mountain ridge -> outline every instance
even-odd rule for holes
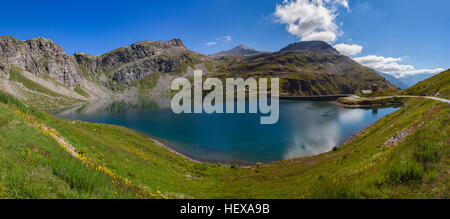
[[[391,83],[397,86],[403,90],[409,88],[410,86],[406,84],[401,80],[391,75],[382,73],[380,72],[376,72],[379,74]]]
[[[404,91],[403,90],[403,94],[409,95],[428,96],[443,97],[447,99],[450,99],[450,69],[447,70],[427,79],[420,82],[409,88]]]
[[[222,56],[239,55],[253,55],[261,52],[256,50],[245,45],[240,45],[226,51],[222,51],[218,53],[210,55],[210,57],[217,58],[224,57]]]
[[[195,69],[199,69],[205,72],[206,77],[217,77],[222,78],[231,76],[248,77],[279,77],[281,81],[280,87],[283,94],[288,95],[318,95],[352,93],[368,88],[375,83],[381,88],[397,89],[371,69],[362,66],[334,50],[331,45],[324,42],[303,42],[291,44],[277,52],[260,52],[242,45],[235,48],[234,52],[248,55],[224,56],[218,59],[195,52],[185,47],[183,41],[179,39],[175,39],[167,41],[142,41],[95,56],[84,53],[66,54],[62,48],[52,41],[42,38],[37,38],[24,41],[19,41],[12,37],[0,37],[0,81],[9,92],[38,105],[42,107],[60,107],[57,100],[67,98],[71,100],[64,102],[89,101],[100,98],[111,98],[134,97],[154,95],[169,95],[171,80],[181,76],[188,77],[192,76]],[[36,92],[49,101],[41,101],[34,96]],[[42,103],[55,102],[52,106]],[[16,77],[11,78],[12,72]]]
[[[289,52],[298,51],[313,52],[328,53],[326,54],[340,55],[340,53],[333,47],[327,43],[322,41],[300,41],[302,42],[293,43],[281,49],[280,52]]]
[[[413,86],[418,83],[436,75],[437,75],[437,73],[435,74],[424,73],[422,74],[408,75],[398,78],[400,80],[404,83],[410,87]]]

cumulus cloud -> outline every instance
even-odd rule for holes
[[[337,10],[340,6],[346,9],[350,13],[349,0],[284,0],[282,4],[276,6],[274,14],[276,21],[282,24],[286,24],[286,29],[289,33],[298,37],[303,41],[318,40],[333,43],[344,33],[338,29],[343,25],[342,21],[338,26],[335,21],[338,15]],[[414,66],[401,64],[403,58],[398,58],[369,55],[371,56],[360,57],[353,59],[361,64],[376,70],[393,76],[399,78],[411,75],[427,73],[432,74],[438,73],[444,71],[444,68],[426,69],[416,69]],[[349,56],[354,56],[360,54],[364,50],[362,46],[354,44],[347,44],[341,43],[334,46],[340,53]],[[352,42],[352,39],[347,40]]]
[[[363,65],[371,68],[377,71],[384,73],[389,74],[395,77],[400,78],[411,75],[420,74],[434,74],[439,73],[446,70],[442,68],[428,69],[417,69],[412,65],[404,65],[399,63],[404,59],[401,58],[377,56],[375,55],[370,55],[368,56],[354,58],[355,61]]]
[[[319,40],[331,43],[337,40],[338,36],[342,34],[335,22],[337,14],[336,10],[339,5],[345,8],[349,11],[350,10],[348,0],[284,0],[282,4],[277,6],[274,14],[278,22],[287,25],[286,30],[290,33],[301,38],[302,41]]]
[[[340,53],[348,56],[352,56],[357,55],[361,53],[363,49],[363,47],[355,44],[349,45],[351,44],[346,44],[340,43],[342,44],[338,44],[334,45],[334,48],[340,52]]]
[[[213,41],[209,42],[207,42],[206,45],[208,46],[212,46],[217,44],[217,42]]]

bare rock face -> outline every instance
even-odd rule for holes
[[[207,58],[207,57],[191,51],[184,46],[182,41],[178,39],[167,41],[144,41],[133,44],[129,46],[123,47],[102,55],[95,57],[80,53],[73,55],[79,65],[84,67],[90,73],[96,75],[102,75],[100,82],[107,87],[116,90],[115,85],[129,86],[135,82],[156,72],[167,73],[178,71],[183,66],[198,64]]]
[[[73,89],[77,86],[83,84],[83,79],[98,82],[100,86],[105,86],[110,89],[115,90],[117,86],[126,87],[143,78],[157,72],[167,73],[177,71],[183,66],[194,65],[199,63],[207,57],[191,51],[186,48],[181,40],[177,39],[166,41],[142,41],[129,46],[123,47],[99,56],[93,56],[83,53],[79,53],[72,55],[67,55],[62,48],[50,40],[42,38],[36,38],[24,41],[19,41],[12,37],[6,36],[0,37],[0,63],[4,63],[6,66],[15,65],[40,77],[48,76],[65,85]]]
[[[36,38],[24,41],[19,41],[12,37],[6,36],[0,36],[0,62],[7,64],[13,64],[38,76],[44,76],[46,75],[67,86],[73,88],[78,84],[81,78],[78,70],[76,61],[74,57],[66,54],[63,49],[50,40],[42,38]]]
[[[8,71],[6,65],[2,64],[1,62],[0,65],[0,77],[3,77],[8,78],[9,76]]]

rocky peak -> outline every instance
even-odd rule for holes
[[[258,52],[252,48],[249,47],[244,45],[240,45],[234,48],[229,51],[230,53],[241,54],[252,54]]]
[[[0,62],[11,65],[12,64],[17,66],[38,76],[47,75],[61,83],[73,88],[77,85],[80,78],[77,66],[74,57],[66,54],[62,48],[52,41],[41,37],[23,41],[19,41],[12,37],[4,36],[0,38]]]
[[[183,43],[180,39],[172,39],[174,40],[164,41],[143,41],[133,44],[130,46],[131,48],[144,47],[158,48],[163,49],[167,49],[175,47],[185,48],[184,44]]]
[[[287,52],[302,51],[320,53],[324,53],[328,54],[339,55],[340,53],[333,47],[329,44],[325,42],[321,41],[301,41],[303,42],[293,43],[280,50],[280,52]]]
[[[211,55],[211,57],[216,57],[214,58],[221,57],[231,55],[250,55],[254,54],[259,53],[258,51],[254,50],[254,49],[244,45],[240,45],[236,47],[235,47],[230,50],[226,51],[224,51]]]
[[[178,39],[174,39],[167,41],[143,41],[124,47],[117,49],[102,55],[98,56],[98,65],[101,69],[96,70],[99,71],[103,71],[106,69],[111,69],[116,68],[124,64],[128,64],[136,62],[136,61],[152,57],[165,56],[171,56],[178,55],[182,54],[188,50],[184,45],[182,41]]]

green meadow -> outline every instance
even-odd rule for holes
[[[450,190],[448,173],[450,161],[449,152],[450,108],[447,104],[432,100],[413,98],[408,98],[404,107],[372,125],[352,141],[330,152],[317,156],[249,166],[226,165],[194,162],[154,142],[151,138],[124,127],[75,121],[65,121],[25,104],[6,94],[0,93],[0,198],[182,198],[371,198],[448,198]],[[37,122],[53,128],[81,154],[97,165],[106,167],[119,177],[131,181],[131,186],[118,185],[111,176],[86,165],[67,153],[57,142],[35,127],[27,120],[17,114],[17,110],[32,118]],[[148,195],[142,194],[142,190],[149,191]]]

